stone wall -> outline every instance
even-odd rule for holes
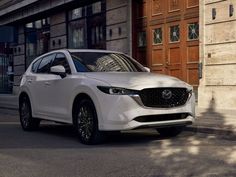
[[[127,54],[131,54],[131,49],[129,48],[133,45],[131,45],[131,0],[115,0],[117,1],[111,0],[107,0],[106,3],[107,10],[106,19],[106,26],[107,24],[106,30],[107,36],[106,34],[107,46],[107,50],[113,50],[123,52]]]
[[[17,37],[18,39],[17,44],[13,49],[13,55],[14,67],[13,65],[14,71],[14,80],[13,93],[17,93],[18,91],[18,87],[20,83],[20,80],[22,75],[25,71],[25,39],[24,30],[24,26],[19,26],[18,29]]]
[[[233,5],[234,9],[236,9],[236,0],[206,0],[200,2],[200,22],[202,26],[201,31],[201,39],[200,43],[201,61],[203,64],[203,77],[200,83],[199,92],[199,107],[203,109],[207,109],[213,105],[215,110],[236,111],[236,43],[236,11],[232,14],[230,14],[230,5]],[[216,12],[215,19],[213,17],[214,11]]]
[[[67,28],[66,21],[66,12],[62,12],[55,14],[50,17],[50,49],[53,50],[58,49],[67,48],[67,41],[66,26]]]

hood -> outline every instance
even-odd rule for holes
[[[191,86],[184,82],[176,78],[170,76],[152,73],[144,72],[132,72],[128,73],[112,72],[90,72],[92,73],[87,73],[85,74],[87,77],[102,81],[114,87],[120,87],[130,89],[141,90],[145,88],[166,87],[186,87],[190,89],[192,87]]]

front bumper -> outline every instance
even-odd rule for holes
[[[153,108],[145,107],[141,104],[135,99],[129,96],[123,95],[110,95],[102,93],[98,93],[98,99],[99,105],[97,109],[98,113],[99,127],[100,130],[108,131],[129,130],[139,128],[148,127],[152,127],[156,128],[159,127],[180,126],[192,124],[195,120],[195,98],[194,93],[185,105],[179,107],[171,108]],[[164,120],[158,121],[158,119],[153,121],[153,120],[141,122],[136,120],[139,117],[154,117],[156,116],[160,118],[162,114],[164,119],[166,114],[170,115],[179,114],[186,114],[185,118],[173,120]]]

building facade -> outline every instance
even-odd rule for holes
[[[234,10],[236,3],[234,0],[125,0],[12,0],[8,1],[4,0],[0,0],[0,26],[13,26],[16,30],[16,40],[10,43],[0,43],[0,92],[10,85],[6,80],[10,80],[6,73],[10,73],[14,72],[14,82],[13,93],[17,93],[21,75],[22,75],[29,64],[35,57],[48,51],[65,48],[83,48],[117,50],[131,55],[144,65],[150,67],[153,72],[166,74],[177,77],[185,81],[194,86],[194,90],[198,95],[198,106],[203,109],[225,110],[234,111],[236,106],[236,91],[235,87],[236,67],[236,54],[234,48],[236,45],[236,18]],[[4,53],[7,49],[8,53]]]
[[[198,62],[199,63],[199,0],[143,0],[141,1],[133,1],[133,56],[139,60],[140,62],[149,66],[153,72],[171,75],[185,81],[194,86],[196,92],[199,84]]]
[[[42,54],[53,50],[67,48],[79,48],[83,49],[87,48],[92,49],[104,49],[121,51],[130,55],[131,51],[131,1],[121,0],[114,1],[112,0],[65,0],[16,0],[6,1],[2,0],[0,3],[0,26],[10,26],[16,28],[16,41],[7,44],[12,51],[10,54],[13,59],[13,62],[4,63],[4,71],[0,70],[0,75],[8,79],[8,68],[12,67],[14,71],[14,80],[13,93],[17,94],[21,76],[33,59]],[[10,89],[5,85],[0,93],[3,93]]]
[[[200,61],[203,67],[202,74],[203,77],[200,82],[199,91],[199,102],[198,106],[202,109],[224,114],[235,115],[236,109],[236,49],[236,13],[235,9],[236,5],[236,0],[205,0],[200,2],[200,20],[201,32],[200,36],[201,40],[200,47]]]

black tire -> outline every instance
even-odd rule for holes
[[[81,143],[89,145],[97,144],[101,143],[105,140],[105,136],[104,132],[99,131],[98,126],[98,122],[97,115],[95,107],[93,103],[90,99],[83,99],[83,100],[79,102],[77,107],[76,108],[75,118],[74,122],[75,124],[76,132]]]
[[[23,130],[28,131],[30,131],[37,130],[40,124],[40,120],[32,117],[32,112],[30,103],[29,99],[25,96],[25,98],[24,96],[20,102],[19,108],[20,120],[21,125]]]
[[[173,127],[159,128],[157,130],[161,136],[166,137],[174,137],[178,135],[182,132],[184,127],[182,126],[178,126],[180,127]]]

